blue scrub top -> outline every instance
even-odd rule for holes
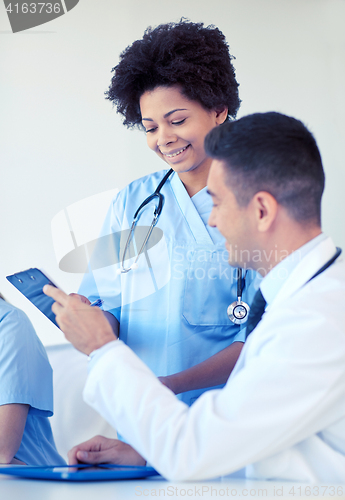
[[[36,334],[32,325],[24,312],[0,299],[0,405],[13,404],[13,403],[30,405],[21,445],[15,457],[29,465],[45,465],[64,464],[65,462],[57,452],[48,418],[53,415],[53,400],[52,371],[44,348]]]
[[[207,221],[212,208],[212,201],[205,188],[190,198],[178,175],[174,172],[160,191],[164,196],[164,207],[145,251],[138,260],[138,268],[125,274],[117,274],[134,214],[143,200],[154,192],[166,171],[161,171],[135,181],[117,194],[107,214],[101,234],[89,264],[89,272],[84,276],[79,292],[93,301],[99,298],[104,300],[103,309],[111,312],[120,321],[120,337],[151,369],[158,376],[170,375],[196,365],[236,341],[245,341],[244,328],[233,324],[227,316],[227,308],[237,297],[236,269],[229,266],[225,241],[217,229],[207,226]],[[246,275],[246,284],[242,299],[250,304],[258,285],[256,273],[249,271]],[[146,232],[152,221],[153,211],[156,202],[152,201],[141,213],[136,230]],[[141,245],[134,237],[134,247],[127,252],[125,268],[132,264]],[[178,396],[190,405],[204,390],[196,390]],[[113,235],[107,241],[106,235]]]

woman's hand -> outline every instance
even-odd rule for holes
[[[177,392],[175,392],[175,390],[173,382],[173,378],[170,376],[159,376],[158,379],[161,383],[171,390],[174,394],[177,394]]]

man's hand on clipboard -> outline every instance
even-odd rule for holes
[[[145,459],[128,444],[116,439],[111,439],[101,436],[95,436],[89,440],[73,447],[68,453],[68,461],[70,465],[82,463],[91,464],[96,464],[109,463],[123,465],[135,465],[142,466],[146,465]]]
[[[52,310],[56,316],[56,320],[60,328],[64,333],[67,340],[71,342],[75,348],[87,355],[106,344],[115,340],[114,333],[109,323],[101,310],[97,307],[93,307],[82,302],[78,296],[68,295],[59,289],[49,285],[45,285],[43,289],[44,293],[55,300],[52,306]]]

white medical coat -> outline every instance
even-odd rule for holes
[[[246,476],[251,478],[342,483],[345,478],[345,262],[339,259],[329,268],[310,282],[306,283],[336,252],[333,242],[328,238],[307,254],[297,265],[276,296],[262,320],[248,338],[237,363],[224,389],[206,392],[189,408],[158,382],[148,368],[120,341],[111,342],[100,349],[91,363],[84,394],[85,400],[119,430],[126,440],[148,460],[165,477],[176,480],[201,480],[231,473],[245,467]]]
[[[158,377],[179,372],[203,361],[237,340],[244,341],[245,337],[244,331],[230,321],[227,315],[227,306],[237,299],[236,269],[229,266],[223,238],[217,229],[205,226],[212,206],[211,198],[204,189],[191,199],[177,174],[173,173],[161,190],[164,197],[164,206],[156,227],[163,237],[152,247],[153,237],[149,240],[148,250],[141,255],[138,261],[139,268],[118,276],[117,272],[134,214],[144,199],[153,193],[166,172],[162,171],[134,181],[117,195],[105,220],[101,236],[92,256],[93,270],[85,275],[79,292],[93,301],[100,297],[104,300],[103,309],[112,312],[120,324],[120,337],[150,368]],[[249,270],[246,276],[246,284],[242,298],[250,303],[256,291],[256,274]],[[158,203],[154,202],[144,209],[139,219],[137,228],[151,225],[154,206]],[[204,390],[186,392],[179,397],[188,404],[192,403]],[[111,234],[115,237],[104,244],[102,236]],[[126,268],[134,262],[134,256],[125,260]],[[114,264],[110,264],[115,254]]]

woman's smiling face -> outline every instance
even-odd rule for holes
[[[197,169],[198,167],[209,168],[212,160],[207,157],[204,148],[204,139],[208,132],[217,125],[224,122],[227,115],[227,108],[220,112],[213,110],[207,110],[198,102],[187,99],[181,92],[178,86],[166,87],[162,86],[146,92],[140,97],[140,106],[143,125],[146,131],[148,146],[154,151],[178,173],[184,173]]]

